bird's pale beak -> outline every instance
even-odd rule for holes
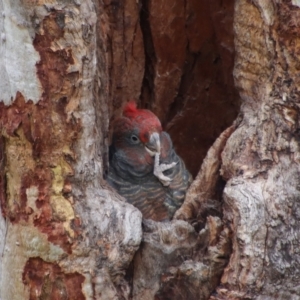
[[[160,155],[161,147],[160,142],[160,138],[159,133],[155,132],[154,132],[150,135],[149,142],[145,144],[145,148],[148,153],[152,156],[155,156],[156,153],[159,153]]]

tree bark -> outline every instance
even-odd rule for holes
[[[97,46],[106,39],[103,19],[97,17],[97,2],[87,1],[81,3],[66,1],[60,4],[49,2],[38,3],[30,1],[17,2],[1,1],[1,79],[1,161],[1,278],[0,299],[112,299],[127,298],[129,287],[124,278],[124,273],[141,241],[141,213],[110,190],[102,179],[103,167],[103,158],[108,129],[108,60],[103,49]]]
[[[300,5],[297,1],[204,0],[125,1],[19,1],[0,0],[0,240],[0,300],[37,299],[190,299],[298,299],[300,295],[299,284],[299,212],[299,188],[298,90]],[[165,128],[171,135],[176,148],[196,177],[183,204],[171,222],[161,223],[142,219],[141,213],[110,188],[104,180],[108,165],[109,121],[121,114],[122,105],[129,99],[136,99],[140,106],[152,109],[161,119]]]
[[[227,182],[224,192],[224,220],[233,230],[233,253],[222,277],[222,287],[218,291],[219,299],[227,298],[242,299],[298,299],[300,295],[298,283],[299,271],[299,255],[298,251],[299,239],[298,203],[299,191],[297,182],[299,178],[299,140],[297,136],[299,125],[299,105],[298,100],[299,94],[297,70],[299,64],[298,49],[300,10],[298,1],[248,1],[240,0],[235,3],[235,42],[236,56],[234,74],[236,86],[239,90],[243,103],[240,116],[239,126],[229,139],[222,155],[222,173]]]

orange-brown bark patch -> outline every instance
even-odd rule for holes
[[[6,195],[5,191],[6,187],[5,172],[5,154],[4,139],[1,135],[0,137],[0,203],[1,211],[3,216],[6,217]]]
[[[30,100],[26,102],[22,94],[18,92],[14,101],[9,107],[0,102],[0,129],[3,137],[0,141],[0,192],[2,213],[8,216],[12,222],[31,222],[39,228],[41,232],[46,233],[49,241],[61,246],[66,252],[71,252],[70,226],[66,223],[72,223],[72,208],[68,208],[67,220],[62,220],[59,215],[51,205],[51,196],[59,210],[70,206],[70,202],[64,196],[63,188],[60,184],[74,173],[66,157],[74,159],[72,145],[78,137],[81,127],[80,122],[70,115],[67,119],[66,107],[74,96],[75,87],[79,77],[78,71],[69,73],[68,69],[74,62],[71,49],[67,48],[55,50],[57,41],[64,37],[64,11],[53,11],[50,15],[45,17],[33,42],[34,47],[39,53],[41,59],[37,64],[37,73],[43,89],[42,97],[36,105]],[[39,192],[34,207],[28,207],[27,190],[31,187],[36,187]],[[10,163],[4,165],[4,154],[6,150]],[[12,184],[8,187],[6,181],[8,175]],[[63,205],[64,198],[67,205]],[[13,170],[17,166],[18,170]]]
[[[30,291],[30,300],[37,300],[44,299],[59,300],[63,299],[66,300],[70,300],[74,299],[79,300],[83,300],[86,298],[82,292],[82,284],[84,281],[84,276],[76,272],[74,273],[64,273],[61,269],[57,264],[48,263],[39,258],[30,258],[27,262],[24,269],[23,276],[23,280],[24,284],[28,286]]]

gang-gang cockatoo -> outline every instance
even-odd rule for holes
[[[127,201],[138,208],[142,213],[144,218],[159,221],[170,220],[173,216],[176,210],[182,205],[187,189],[191,183],[192,177],[185,167],[184,163],[174,150],[169,134],[163,131],[160,121],[151,111],[144,109],[138,109],[135,102],[131,101],[126,104],[123,110],[123,115],[115,120],[113,127],[113,134],[112,143],[110,147],[110,165],[107,180],[111,186],[115,188]]]

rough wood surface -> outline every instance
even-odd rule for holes
[[[216,217],[209,217],[205,228],[198,233],[186,222],[180,220],[164,223],[157,223],[151,220],[143,222],[143,240],[140,248],[134,258],[133,275],[133,284],[132,299],[143,299],[147,300],[154,299],[172,299],[176,300],[191,299],[208,299],[209,295],[214,291],[219,282],[222,272],[228,261],[231,249],[230,234],[229,230],[223,226],[221,220]]]
[[[300,295],[298,280],[299,276],[299,215],[299,191],[298,187],[299,175],[299,141],[297,137],[299,128],[299,78],[298,74],[299,58],[299,45],[300,7],[294,2],[286,1],[278,2],[237,0],[235,6],[235,38],[236,58],[234,73],[236,83],[243,101],[241,112],[241,121],[236,131],[230,136],[222,155],[222,175],[228,181],[224,191],[224,216],[223,221],[231,226],[233,233],[233,251],[228,265],[222,277],[222,288],[218,289],[218,299],[298,299]]]
[[[49,1],[41,1],[37,4],[30,1],[18,2],[1,1],[1,23],[4,29],[1,42],[1,64],[11,67],[1,68],[5,81],[1,81],[0,117],[1,121],[1,191],[0,254],[1,260],[0,287],[1,299],[76,299],[102,299],[113,299],[128,298],[130,288],[124,279],[125,271],[141,241],[141,213],[111,191],[102,180],[103,167],[102,160],[108,131],[107,94],[107,61],[103,52],[97,66],[97,46],[105,37],[105,31],[98,23],[95,7],[92,1],[80,3],[66,1],[59,4]],[[20,67],[14,66],[14,57],[19,55],[18,60],[23,62]],[[24,43],[24,51],[20,53],[20,42]]]
[[[216,196],[217,185],[220,178],[221,154],[231,133],[234,131],[235,127],[231,126],[225,130],[215,142],[209,150],[203,162],[200,170],[197,176],[190,187],[188,191],[184,202],[180,209],[175,213],[174,219],[183,219],[181,220],[191,221],[198,218],[202,213],[204,213],[210,209],[210,205],[216,205],[215,209],[217,210],[221,203],[221,199],[215,199],[215,203],[212,203],[212,201]]]
[[[38,299],[200,299],[296,299],[300,298],[299,281],[299,142],[299,43],[300,9],[299,1],[226,1],[166,0],[159,3],[149,0],[103,1],[15,1],[1,0],[0,5],[0,218],[0,296],[1,300]],[[150,108],[160,116],[180,153],[196,174],[207,149],[236,116],[239,96],[243,104],[233,132],[229,128],[211,149],[183,207],[176,216],[190,222],[179,220],[163,223],[142,220],[141,213],[110,189],[102,178],[107,169],[107,148],[109,141],[109,118],[118,114],[123,102],[140,96],[140,105]],[[214,217],[206,209],[211,199],[220,204]],[[219,166],[226,184],[224,191],[219,176]]]

